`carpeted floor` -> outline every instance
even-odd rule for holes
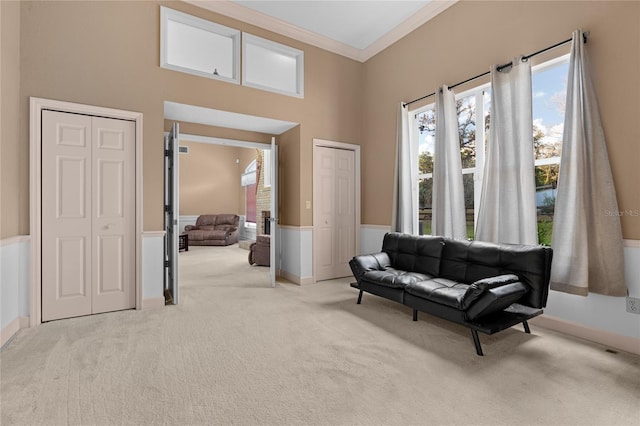
[[[603,347],[532,326],[532,336],[514,328],[493,336],[480,335],[486,356],[477,357],[468,330],[424,314],[417,323],[411,322],[411,311],[401,305],[365,294],[362,305],[356,305],[357,292],[349,287],[349,279],[334,280],[301,287],[285,283],[269,288],[268,268],[250,267],[246,261],[247,251],[234,247],[194,247],[180,255],[181,304],[150,311],[126,311],[51,322],[35,328],[22,330],[0,354],[1,425],[75,424],[262,425],[638,425],[640,420],[640,357],[624,353],[610,353]]]

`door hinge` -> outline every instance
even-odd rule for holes
[[[164,263],[164,267],[167,268],[170,266],[170,262],[169,260],[165,260]]]
[[[164,208],[164,212],[168,213],[169,211],[170,213],[170,205],[165,205]]]
[[[166,157],[170,157],[172,152],[171,150],[164,150],[164,156]]]

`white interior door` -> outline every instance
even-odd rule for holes
[[[42,317],[44,321],[135,307],[135,153],[134,148],[135,126],[133,122],[45,110],[42,115]]]
[[[178,304],[179,300],[178,269],[179,210],[179,123],[173,123],[172,129],[165,138],[165,228],[166,232],[165,237],[165,299],[174,304]]]
[[[270,274],[271,286],[275,288],[276,282],[276,260],[277,262],[276,248],[279,247],[278,211],[278,151],[277,146],[275,143],[275,137],[272,137],[271,142],[271,148],[270,163],[271,171],[271,189],[270,212],[271,210],[270,225],[271,240],[270,247]]]
[[[314,150],[314,218],[315,264],[316,268],[314,274],[317,281],[349,276],[351,274],[348,262],[356,254],[355,229],[356,224],[355,203],[355,151],[328,147],[318,146]]]

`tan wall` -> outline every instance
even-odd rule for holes
[[[194,123],[178,122],[181,135],[196,135],[247,142],[261,143],[270,146],[272,135],[256,132],[202,125]],[[238,174],[236,178],[239,186],[241,177],[246,168],[256,157],[256,148],[237,148],[233,166],[233,171]],[[210,190],[210,186],[205,187],[201,185],[196,188],[187,189],[181,180],[181,191],[186,190],[190,192],[190,198],[184,200],[181,193],[181,214],[199,214],[197,213],[186,213],[187,209],[191,211],[198,208],[200,201],[197,200],[198,195],[203,195]],[[184,162],[186,167],[194,166],[196,168],[190,173],[211,173],[211,171],[205,172],[201,169],[209,167],[204,162],[196,160],[191,157],[182,155],[180,172],[182,177],[183,170],[182,166]],[[233,212],[242,216],[245,212],[246,197],[244,188],[240,187],[237,192],[237,206]],[[169,131],[174,120],[165,120],[164,125],[165,131]],[[202,149],[209,156],[215,155],[215,149]],[[229,167],[226,163],[216,162],[216,167]],[[222,145],[210,145],[214,147]],[[235,163],[236,159],[241,162]]]
[[[362,144],[362,223],[389,224],[397,104],[432,92],[437,85],[458,82],[522,53],[529,53],[569,37],[573,29],[581,27],[592,31],[588,47],[621,210],[640,209],[639,173],[640,131],[637,125],[639,88],[640,2],[460,2],[364,64],[339,56],[199,8],[178,2],[22,2],[19,24],[15,16],[15,3],[2,2],[2,33],[19,29],[21,37],[8,44],[21,47],[20,76],[13,79],[11,84],[21,83],[19,119],[10,119],[4,90],[2,97],[2,122],[19,123],[19,137],[9,137],[2,126],[2,237],[28,233],[28,96],[34,96],[144,112],[144,230],[162,229],[162,162],[163,100],[167,100],[301,123],[299,127],[278,138],[280,149],[280,218],[282,225],[312,225],[312,211],[304,206],[312,197],[311,168],[313,137]],[[159,68],[159,3],[305,51],[305,99],[293,98]],[[622,217],[624,238],[640,239],[640,217]],[[2,82],[6,81],[5,59],[13,56],[2,37]]]
[[[284,133],[277,138],[278,150],[278,184],[279,194],[290,194],[291,196],[286,199],[286,203],[283,202],[283,198],[279,196],[278,203],[278,213],[280,224],[301,224],[300,206],[304,207],[301,195],[301,180],[295,178],[301,174],[300,153],[300,138],[301,133],[300,126],[296,127]]]
[[[28,150],[26,141],[21,141],[20,136],[21,122],[20,111],[20,3],[3,1],[0,4],[0,139],[0,207],[0,238],[29,233],[28,223],[29,219],[28,204]]]
[[[411,100],[432,92],[439,85],[456,83],[485,71],[494,63],[505,63],[517,55],[531,53],[571,37],[572,31],[579,28],[592,32],[587,47],[607,141],[620,209],[637,211],[640,207],[640,127],[637,122],[640,113],[640,2],[574,2],[502,1],[496,2],[464,1],[458,3],[392,46],[365,63],[363,75],[362,194],[362,224],[390,224],[397,106],[399,102]],[[622,217],[623,235],[629,239],[640,239],[640,217],[628,215]]]
[[[244,149],[240,149],[239,157],[240,161],[240,175],[238,178],[242,175],[248,166],[252,161],[256,160],[256,149],[242,148]],[[238,208],[239,214],[244,215],[246,212],[246,201],[245,188],[241,188],[239,193],[238,204]]]
[[[182,141],[180,145],[189,147],[189,154],[180,154],[179,160],[180,188],[180,215],[220,214],[224,213],[235,214],[243,214],[239,209],[238,201],[242,188],[240,184],[241,171],[238,162],[241,148],[186,141]]]
[[[295,203],[289,225],[311,225],[311,211],[304,210],[300,200],[311,199],[311,146],[314,137],[359,143],[361,118],[360,105],[362,64],[299,42],[181,2],[134,1],[126,2],[25,2],[21,4],[21,75],[20,138],[1,142],[13,151],[28,144],[28,97],[33,96],[142,112],[144,116],[143,166],[144,170],[144,230],[161,230],[163,221],[163,104],[165,100],[300,123],[299,173],[289,173],[289,177],[300,182],[298,193],[282,192],[281,203]],[[305,99],[300,99],[159,68],[159,24],[160,4],[301,49],[305,52]],[[22,197],[28,197],[28,157],[23,152],[9,167],[8,175],[18,182],[17,193]],[[20,198],[15,215],[4,235],[28,232],[28,199]]]

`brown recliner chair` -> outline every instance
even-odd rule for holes
[[[234,214],[219,214],[217,215],[200,215],[197,220],[195,226],[189,224],[185,228],[185,232],[188,236],[189,245],[212,246],[227,246],[238,242],[238,236],[239,216]]]
[[[256,242],[251,244],[248,257],[249,264],[253,265],[264,266],[270,266],[270,235],[260,235],[256,237]]]

